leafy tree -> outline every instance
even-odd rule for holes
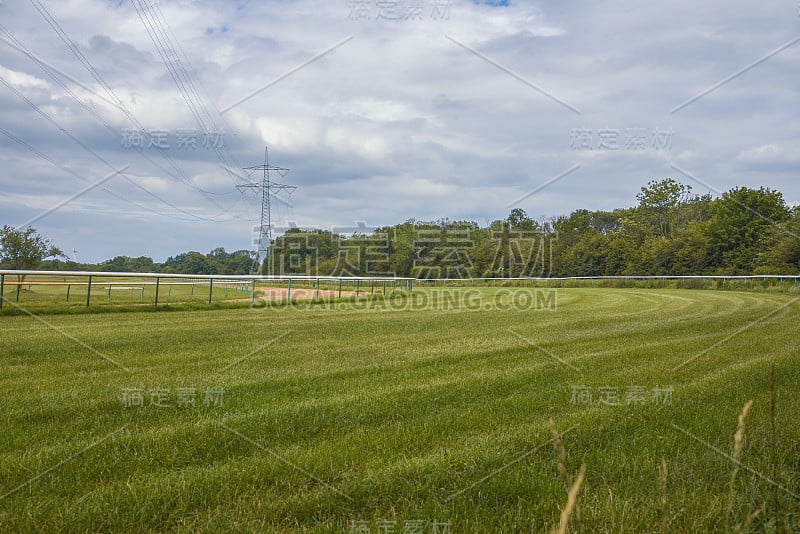
[[[45,258],[64,257],[63,252],[57,247],[53,246],[50,240],[44,238],[33,227],[28,227],[23,230],[19,230],[6,224],[0,231],[0,261],[11,269],[27,270],[36,269]]]
[[[780,192],[762,187],[757,190],[742,187],[731,189],[713,202],[712,215],[709,221],[709,244],[712,264],[720,274],[748,274],[754,271],[756,257],[766,249],[766,244],[779,225],[789,219],[789,211]]]
[[[800,206],[795,206],[790,220],[774,226],[770,236],[765,239],[765,250],[757,255],[754,274],[795,274],[800,273]]]
[[[608,236],[605,245],[606,254],[604,275],[632,275],[641,273],[638,260],[638,249],[635,243],[626,237],[620,232],[616,232]]]
[[[511,229],[526,230],[534,230],[537,226],[536,222],[531,219],[523,209],[515,208],[510,213],[506,221],[509,225]]]
[[[117,256],[114,258],[101,263],[100,270],[107,272],[155,272],[155,264],[151,258],[144,256],[133,258],[126,256]]]
[[[639,214],[650,228],[658,235],[665,237],[671,237],[676,217],[676,210],[679,205],[688,201],[692,186],[682,184],[671,178],[658,181],[650,181],[647,187],[642,187],[640,192],[637,196]]]
[[[696,220],[690,222],[675,239],[677,246],[675,250],[672,271],[672,275],[698,275],[707,273],[711,264],[709,231],[707,222]]]
[[[189,274],[218,274],[218,267],[202,253],[191,251],[167,259],[163,265],[162,272]]]
[[[33,228],[17,229],[5,224],[0,232],[0,263],[5,264],[8,268],[16,270],[31,270],[37,268],[45,258],[58,257],[64,257],[63,251],[52,245],[51,241],[43,237]],[[17,297],[19,296],[20,286],[25,279],[25,275],[17,275]]]
[[[240,275],[249,274],[253,265],[255,258],[255,252],[247,250],[241,249],[228,254],[228,257],[225,263],[225,270],[220,274],[233,274]]]

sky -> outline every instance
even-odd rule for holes
[[[800,5],[797,0],[637,2],[413,0],[247,1],[193,0],[0,0],[0,225],[31,225],[78,261],[97,262],[119,255],[152,257],[157,262],[184,251],[253,249],[262,205],[257,189],[236,188],[263,178],[242,168],[263,164],[266,145],[270,164],[291,170],[270,177],[297,190],[276,192],[270,212],[276,235],[292,225],[347,232],[415,220],[471,220],[485,225],[520,207],[537,220],[565,215],[577,209],[606,210],[636,205],[636,192],[649,181],[671,177],[713,196],[738,186],[781,190],[788,204],[800,203]]]

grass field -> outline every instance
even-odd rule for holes
[[[569,487],[583,464],[587,471],[568,525],[571,532],[796,532],[800,530],[800,296],[783,293],[657,289],[558,288],[556,308],[492,303],[535,301],[507,296],[533,288],[414,289],[418,306],[404,300],[232,309],[182,310],[146,308],[133,312],[0,317],[0,531],[376,532],[547,532],[558,525]],[[734,452],[734,437],[744,404],[754,402],[740,426],[740,447]],[[470,299],[433,300],[438,291],[472,295]],[[550,419],[561,432],[555,441]]]

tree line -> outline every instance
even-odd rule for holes
[[[107,272],[141,272],[197,274],[250,274],[254,259],[253,253],[245,249],[227,253],[223,247],[215,248],[207,254],[192,251],[169,257],[164,263],[155,263],[152,258],[145,256],[136,257],[120,256],[98,263],[81,263],[70,260],[61,250],[30,227],[19,229],[6,225],[0,231],[0,269],[74,271]]]
[[[483,227],[472,221],[418,221],[411,219],[400,224],[367,229],[347,235],[328,230],[291,228],[273,241],[265,263],[254,266],[254,253],[243,249],[230,253],[219,247],[207,253],[186,252],[156,264],[151,258],[119,256],[98,264],[78,264],[48,253],[53,245],[46,241],[34,268],[54,269],[205,274],[246,274],[257,271],[267,274],[396,276],[435,278],[548,276],[800,274],[800,206],[788,206],[781,192],[767,188],[736,187],[718,196],[692,194],[692,187],[669,178],[650,182],[636,195],[637,205],[608,211],[575,210],[572,214],[536,221],[519,208],[513,209],[505,219],[496,220]],[[0,266],[18,269],[6,251],[7,226],[0,236]]]
[[[506,219],[494,221],[482,228],[476,222],[443,220],[432,222],[407,221],[399,225],[377,228],[368,233],[341,236],[329,231],[291,229],[274,241],[272,258],[264,268],[275,273],[378,275],[388,274],[426,278],[553,276],[799,274],[800,270],[800,206],[789,207],[780,192],[772,189],[737,187],[715,198],[710,195],[692,195],[692,187],[669,178],[650,182],[636,195],[637,205],[610,211],[577,210],[568,215],[540,221],[533,220],[521,209],[513,209]]]

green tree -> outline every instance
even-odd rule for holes
[[[650,181],[646,187],[642,187],[637,196],[639,214],[655,234],[669,238],[672,234],[675,224],[677,208],[682,204],[688,202],[691,191],[691,186],[682,184],[671,178],[658,181]]]
[[[773,227],[773,232],[765,239],[765,250],[757,256],[754,274],[798,274],[800,270],[800,206],[795,206],[792,211],[792,215],[790,219]]]
[[[155,264],[151,258],[144,256],[133,258],[126,256],[117,256],[112,259],[107,260],[100,265],[100,270],[106,272],[155,272]]]
[[[700,220],[692,220],[675,239],[677,246],[674,252],[674,256],[672,272],[673,275],[698,275],[708,273],[711,264],[710,245],[708,223]]]
[[[40,235],[34,228],[30,227],[21,230],[5,225],[0,232],[0,261],[11,269],[20,270],[29,270],[37,268],[45,258],[58,257],[64,257],[63,252],[59,248],[52,245],[51,241]]]
[[[0,262],[10,269],[17,270],[29,270],[36,269],[45,258],[58,257],[64,257],[63,252],[31,227],[19,229],[6,225],[0,231]],[[26,275],[17,275],[17,298],[18,300],[21,285]]]
[[[162,266],[162,272],[169,273],[194,274],[219,274],[218,266],[205,255],[195,251],[191,251],[167,259]]]
[[[719,274],[752,274],[758,255],[766,250],[768,241],[779,225],[789,219],[789,211],[780,192],[762,187],[757,190],[741,187],[730,190],[714,201],[709,226],[709,235],[712,265]]]
[[[510,213],[506,220],[510,226],[511,229],[528,230],[534,230],[537,225],[536,222],[531,219],[523,209],[515,208]]]

